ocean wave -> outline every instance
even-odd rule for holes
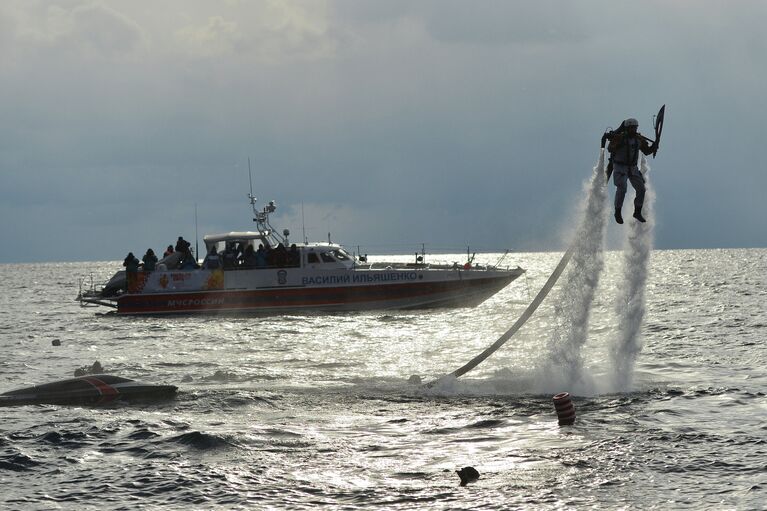
[[[194,431],[171,437],[166,441],[191,447],[198,450],[216,450],[237,447],[227,436],[211,433],[206,433],[198,431]]]
[[[0,455],[0,470],[6,470],[18,472],[31,470],[41,465],[41,463],[22,453],[13,453],[9,454],[4,454]]]

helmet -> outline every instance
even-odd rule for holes
[[[638,122],[635,118],[629,118],[623,121],[623,126],[627,128],[630,127],[638,127],[639,123]]]

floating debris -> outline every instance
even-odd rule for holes
[[[480,476],[479,472],[473,467],[468,466],[461,469],[456,471],[456,472],[460,478],[460,486],[465,486],[469,483],[478,480]]]

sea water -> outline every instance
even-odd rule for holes
[[[763,509],[767,500],[767,249],[653,251],[649,255],[644,311],[630,382],[616,383],[614,348],[621,326],[616,305],[626,284],[623,251],[605,252],[600,281],[591,306],[587,339],[579,349],[583,381],[570,388],[546,388],[540,376],[550,357],[549,343],[561,320],[554,309],[561,282],[528,323],[492,357],[462,378],[431,388],[407,383],[412,374],[429,381],[456,369],[492,343],[515,321],[555,267],[562,253],[514,253],[510,262],[528,269],[526,274],[478,307],[465,309],[234,317],[120,317],[76,304],[77,278],[92,273],[98,283],[120,268],[119,262],[23,264],[0,265],[0,391],[72,377],[75,369],[100,361],[108,373],[153,383],[179,385],[178,398],[157,404],[115,404],[105,407],[28,406],[0,409],[0,509],[358,509],[513,509],[518,508]],[[577,415],[575,426],[559,427],[551,399],[553,391],[572,391]],[[456,468],[475,466],[481,479],[460,488]],[[462,262],[460,254],[444,258]]]

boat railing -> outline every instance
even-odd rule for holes
[[[458,250],[454,252],[448,247],[438,247],[439,252],[435,254],[426,252],[426,244],[422,242],[420,251],[410,252],[411,262],[406,263],[399,261],[395,262],[383,261],[369,262],[367,253],[365,255],[358,244],[354,256],[356,266],[362,268],[376,269],[389,267],[398,268],[419,268],[467,270],[486,270],[509,271],[519,268],[518,266],[512,267],[509,263],[503,264],[511,250],[506,248],[495,263],[480,263],[474,262],[478,252],[472,252],[471,247],[466,247],[466,257],[464,262],[438,260],[439,255],[458,254]]]
[[[88,307],[107,306],[116,308],[116,304],[110,301],[103,299],[100,291],[96,289],[93,273],[90,273],[88,277],[80,277],[78,280],[79,292],[76,299],[81,307]]]
[[[501,266],[497,264],[487,264],[471,263],[467,262],[462,264],[454,261],[450,262],[446,261],[438,261],[426,263],[412,263],[400,262],[379,261],[360,265],[359,263],[357,267],[373,270],[386,269],[419,269],[467,271],[510,271],[516,269],[509,266]]]

